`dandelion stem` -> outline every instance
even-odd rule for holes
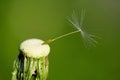
[[[80,32],[82,31],[78,30],[75,30],[77,31],[70,32],[57,37],[52,39],[50,39],[42,43],[42,45],[47,44],[49,44],[57,40],[70,35],[73,34]]]
[[[64,37],[68,36],[75,33],[80,32],[81,31],[75,30],[77,31],[70,32],[63,35],[57,37],[51,40],[54,41]]]

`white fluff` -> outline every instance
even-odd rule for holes
[[[49,54],[50,50],[50,48],[48,44],[46,44],[42,45],[42,43],[45,41],[38,39],[30,39],[23,41],[20,45],[20,49],[23,53],[25,56],[35,58],[39,58],[45,56],[47,56]]]

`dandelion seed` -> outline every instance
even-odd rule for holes
[[[83,41],[85,45],[85,47],[90,48],[91,47],[95,47],[98,42],[94,39],[95,37],[95,35],[90,34],[85,31],[82,27],[83,22],[85,14],[85,12],[83,9],[81,13],[81,18],[78,17],[80,17],[80,13],[78,12],[77,14],[74,10],[73,13],[69,18],[68,16],[68,20],[73,26],[73,27],[77,29],[76,31],[70,32],[60,36],[56,37],[56,38],[45,41],[43,44],[48,44],[52,42],[62,38],[68,36],[72,34],[78,33],[78,31],[81,35],[83,39]]]

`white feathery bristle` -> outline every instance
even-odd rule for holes
[[[20,50],[22,51],[23,55],[28,56],[26,57],[38,58],[46,56],[48,56],[49,52],[50,52],[50,48],[48,44],[43,44],[43,45],[41,44],[45,42],[44,41],[39,39],[30,39],[23,41],[20,45]]]

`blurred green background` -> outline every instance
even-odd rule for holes
[[[10,80],[11,78],[12,67],[14,59],[16,58],[19,52],[18,49],[19,49],[19,45],[22,41],[27,39],[30,38],[37,38],[45,40],[61,35],[68,32],[73,31],[75,30],[66,19],[66,17],[70,15],[74,9],[77,9],[82,10],[82,8],[84,8],[86,12],[85,20],[84,21],[83,26],[87,28],[88,31],[102,38],[102,39],[97,40],[100,42],[97,44],[97,47],[89,49],[89,50],[85,48],[84,44],[83,44],[81,36],[77,33],[74,35],[69,36],[59,40],[49,45],[51,46],[51,51],[49,56],[50,66],[49,75],[48,80],[120,80],[120,0],[0,0],[0,80]]]

